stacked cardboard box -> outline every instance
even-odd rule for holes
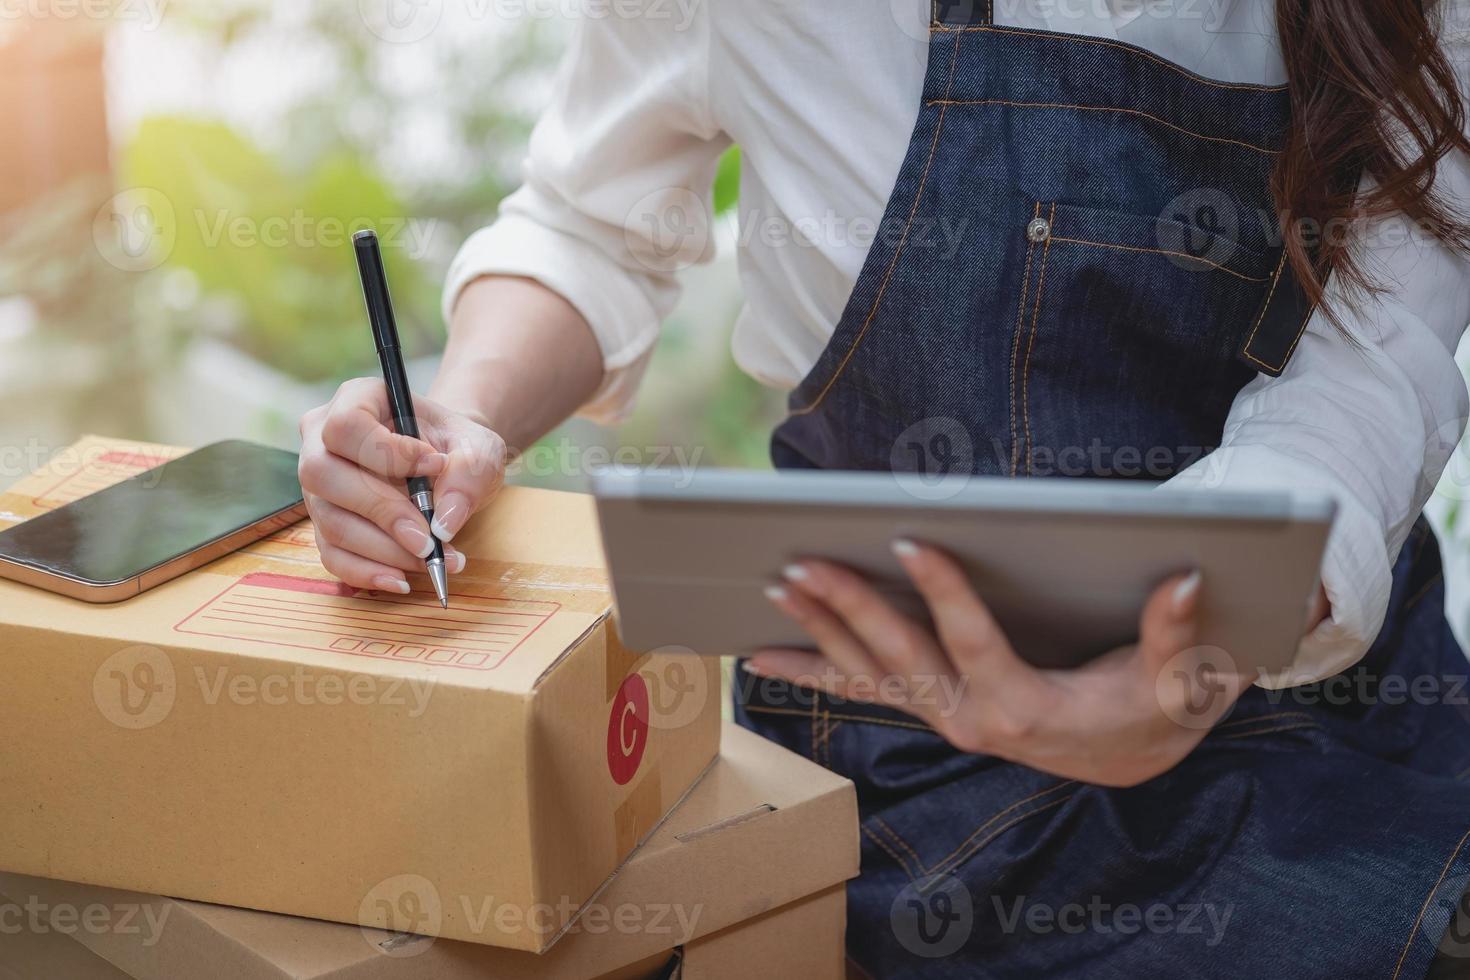
[[[841,960],[842,881],[856,873],[856,817],[849,784],[744,733],[726,734],[726,757],[710,768],[720,744],[718,663],[711,658],[635,654],[617,642],[591,502],[583,496],[511,488],[455,541],[470,558],[445,615],[424,594],[389,596],[346,589],[321,570],[309,524],[301,524],[118,606],[96,607],[0,581],[0,664],[7,682],[0,719],[0,854],[11,923],[28,906],[87,909],[130,904],[173,923],[157,944],[133,943],[121,928],[66,933],[55,925],[7,930],[7,908],[0,904],[0,962],[23,976],[278,977],[644,976],[679,956],[686,976],[721,975],[722,951],[752,940],[821,968]],[[180,449],[87,438],[0,496],[0,521],[20,520],[177,456]],[[651,903],[699,914],[661,934],[638,916]]]
[[[844,881],[857,874],[856,806],[851,783],[752,734],[730,726],[718,763],[551,949],[541,955],[0,873],[0,964],[11,963],[14,980],[67,976],[71,980],[178,980],[214,975],[239,980],[446,980],[550,978],[557,980],[681,975],[689,980],[763,975],[837,979],[843,976]],[[55,973],[36,972],[37,964],[55,968]]]

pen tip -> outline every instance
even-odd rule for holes
[[[434,588],[435,595],[444,609],[448,609],[448,587],[447,574],[442,560],[431,560],[426,566]]]

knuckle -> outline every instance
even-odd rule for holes
[[[299,420],[298,427],[298,432],[303,438],[310,432],[320,427],[322,416],[325,410],[325,406],[318,406],[303,413]]]
[[[451,469],[473,488],[477,488],[491,484],[500,477],[499,457],[482,447],[477,446],[472,449],[457,449],[448,454]]]
[[[400,501],[390,499],[383,495],[373,494],[370,498],[363,516],[383,530],[391,533],[394,524],[403,519],[410,519],[418,513],[412,510],[406,500]]]
[[[833,573],[828,576],[826,593],[828,602],[834,609],[848,618],[866,615],[872,615],[874,611],[869,602],[864,589],[859,586],[849,577],[840,573]]]
[[[392,519],[391,508],[388,502],[375,495],[365,502],[361,515],[374,524],[385,530],[392,527]]]
[[[891,644],[889,658],[893,665],[905,673],[911,673],[922,661],[922,646],[918,637],[907,631]]]
[[[332,549],[324,549],[321,554],[321,563],[328,572],[339,578],[345,579],[344,564],[340,557],[338,552]]]
[[[1030,737],[1034,732],[1035,726],[1027,716],[1014,712],[997,709],[987,712],[978,728],[978,733],[983,741],[989,744],[1014,745]]]
[[[973,599],[974,593],[968,581],[961,576],[945,571],[937,572],[931,569],[923,572],[921,581],[939,601],[948,604],[958,604]]]
[[[302,453],[298,461],[298,479],[304,489],[315,492],[320,489],[323,485],[330,462],[326,455],[318,452]]]
[[[347,522],[345,513],[335,508],[328,508],[318,515],[314,515],[314,522],[317,534],[325,540],[333,544],[342,545],[347,536]]]
[[[383,383],[380,379],[368,377],[358,377],[343,382],[339,387],[337,393],[345,399],[356,400],[373,397],[383,390]]]
[[[967,754],[987,754],[992,743],[986,739],[979,726],[968,724],[954,718],[948,718],[941,721],[936,728],[940,735],[955,748]]]
[[[956,657],[967,662],[983,659],[995,649],[986,639],[978,624],[974,624],[964,620],[957,620],[958,629],[952,631],[955,635],[949,639],[949,652]]]
[[[503,438],[498,434],[490,430],[481,428],[479,437],[475,441],[475,455],[484,469],[491,471],[499,471],[507,455],[507,446]]]
[[[410,465],[417,462],[424,453],[424,440],[411,438],[394,432],[384,430],[382,437],[382,454],[389,458],[405,465]]]
[[[350,417],[346,412],[337,411],[328,414],[322,424],[322,437],[324,444],[335,449],[344,449],[351,434],[351,422]]]

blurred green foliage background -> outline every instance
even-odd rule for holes
[[[375,372],[350,245],[351,232],[371,225],[381,232],[403,339],[418,383],[426,384],[444,339],[439,296],[448,261],[464,238],[493,219],[497,203],[518,183],[518,167],[537,109],[547,98],[567,22],[548,18],[477,22],[408,44],[385,42],[352,4],[307,0],[289,6],[263,0],[174,0],[155,29],[128,21],[40,23],[0,36],[0,66],[11,51],[32,54],[27,85],[61,76],[100,51],[108,116],[105,160],[67,172],[65,151],[45,192],[0,209],[0,338],[14,354],[0,370],[0,385],[19,406],[30,375],[59,361],[69,366],[43,403],[30,399],[29,417],[0,412],[0,437],[64,444],[82,430],[188,444],[237,435],[292,446],[298,412],[325,399],[342,379]],[[614,434],[577,422],[547,439],[570,459],[583,446],[683,447],[702,464],[765,465],[766,439],[781,401],[733,367],[727,341],[739,300],[728,248],[712,268],[695,270],[686,301],[667,322],[637,413]],[[739,154],[734,150],[721,162],[715,190],[716,210],[729,215],[739,192]],[[168,72],[167,98],[129,97],[141,76]],[[571,463],[564,471],[527,474],[530,481],[575,486],[582,476]],[[256,85],[272,109],[264,121],[242,110]],[[309,83],[291,83],[301,51],[309,52]],[[37,104],[32,114],[66,114],[65,107]]]

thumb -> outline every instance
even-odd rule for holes
[[[445,542],[451,541],[473,514],[491,499],[504,480],[506,450],[504,442],[497,434],[465,420],[465,429],[448,434],[445,470],[434,480],[435,512],[431,527],[436,537]]]
[[[1240,695],[1252,685],[1253,677],[1241,672],[1229,650],[1199,644],[1199,615],[1202,578],[1198,572],[1172,578],[1156,589],[1142,613],[1139,652],[1152,683],[1159,708],[1170,721],[1198,734],[1214,726],[1229,712]]]
[[[1155,672],[1163,668],[1170,659],[1194,645],[1198,634],[1199,599],[1202,583],[1201,573],[1196,571],[1185,575],[1174,576],[1162,583],[1152,594],[1141,615],[1139,645],[1147,665]]]

